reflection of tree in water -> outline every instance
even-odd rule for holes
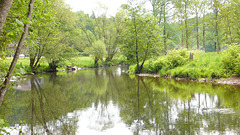
[[[225,88],[219,87],[214,88],[207,86],[197,84],[197,85],[190,83],[186,84],[180,83],[173,84],[173,81],[161,80],[161,79],[156,83],[154,79],[150,79],[139,77],[135,77],[138,78],[128,82],[129,88],[120,96],[120,104],[121,116],[126,123],[130,126],[135,134],[141,134],[144,132],[152,134],[201,134],[213,132],[220,133],[227,133],[227,131],[237,131],[238,123],[240,122],[238,118],[240,114],[238,112],[234,116],[232,112],[227,113],[227,109],[222,111],[218,111],[223,107],[222,102],[222,96],[226,90]],[[236,96],[240,96],[237,93]],[[225,116],[226,120],[223,120]]]
[[[35,76],[32,76],[31,79],[31,105],[29,106],[31,111],[30,119],[31,123],[29,128],[32,130],[27,130],[32,134],[41,133],[53,134],[58,133],[62,133],[66,134],[70,133],[74,133],[76,129],[76,123],[77,121],[72,118],[63,117],[57,113],[64,105],[58,105],[55,107],[53,107],[51,98],[54,98],[51,93],[48,93],[48,90],[44,90],[40,84],[40,79]],[[43,126],[43,129],[39,128],[39,126]],[[54,78],[50,79],[52,80],[53,79],[54,81]],[[53,104],[56,105],[56,104],[57,103]]]
[[[118,75],[110,69],[93,69],[91,70],[85,70],[75,73],[63,73],[56,75],[45,75],[44,80],[44,84],[41,84],[42,80],[34,75],[31,79],[32,91],[18,92],[13,111],[14,113],[19,112],[18,116],[13,117],[12,119],[19,119],[25,120],[28,126],[27,133],[49,133],[72,134],[76,131],[79,112],[85,110],[92,109],[91,115],[95,117],[90,119],[92,128],[102,131],[109,129],[115,126],[115,116],[110,107],[113,106],[118,109],[122,120],[131,130],[135,134],[202,134],[215,132],[225,134],[227,130],[237,131],[239,125],[240,91],[229,87],[221,86],[213,86],[210,84],[201,84],[170,81],[159,78],[133,77],[131,78],[127,75]],[[233,108],[234,113],[227,111],[229,108]]]
[[[112,98],[109,91],[108,85],[110,82],[115,80],[115,78],[111,78],[110,76],[112,76],[112,71],[107,69],[101,68],[103,69],[95,69],[95,77],[93,78],[91,87],[94,92],[95,90],[96,98],[97,96],[96,101],[94,105],[95,107],[95,113],[97,116],[97,118],[95,120],[96,125],[97,130],[103,131],[111,128],[114,126],[114,122],[113,118],[115,114],[112,114],[111,110],[109,108],[109,104],[112,99]]]

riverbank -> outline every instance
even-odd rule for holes
[[[66,69],[68,65],[69,66],[75,66],[82,69],[90,68],[94,68],[95,67],[94,63],[94,59],[90,56],[79,56],[68,59],[66,59],[60,63],[59,68],[58,66],[57,71],[61,71]],[[26,58],[19,58],[13,73],[13,76],[19,76],[28,74],[32,74],[32,71],[29,65],[29,61],[30,61],[28,57],[24,57]],[[13,58],[4,58],[6,59],[1,59],[0,64],[0,78],[3,78],[6,74],[11,63],[12,59]],[[118,57],[109,62],[105,63],[99,61],[98,66],[99,67],[109,66],[122,64],[125,63],[125,58],[121,57]],[[40,64],[41,66],[37,69],[36,73],[42,73],[51,71],[47,61],[44,57],[40,60]]]
[[[203,82],[207,82],[216,84],[220,84],[235,85],[240,86],[240,78],[235,76],[229,78],[225,78],[215,79],[209,80],[206,78],[202,78],[198,80],[193,80],[185,78],[179,78],[167,77],[163,77],[161,78],[170,79],[179,80],[184,81],[184,80],[188,81]],[[158,74],[154,74],[140,73],[141,74],[136,74],[137,76],[144,77],[152,77],[157,78],[162,77]]]
[[[210,132],[206,134],[216,133],[218,129],[213,123],[220,120],[226,130],[231,127],[233,134],[237,134],[240,113],[239,109],[240,103],[240,94],[239,87],[228,85],[216,85],[208,83],[199,83],[183,81],[177,81],[158,78],[150,78],[146,77],[139,79],[134,75],[119,74],[119,68],[103,68],[98,70],[84,70],[74,73],[58,72],[61,74],[40,74],[36,76],[28,76],[23,86],[25,90],[15,89],[6,93],[5,100],[0,113],[2,119],[8,120],[13,130],[17,130],[15,134],[19,133],[18,129],[22,129],[22,132],[26,134],[30,133],[28,127],[32,126],[37,131],[33,134],[42,134],[44,130],[43,126],[49,126],[46,128],[51,129],[55,125],[54,129],[59,129],[61,133],[65,129],[70,131],[65,133],[69,133],[76,130],[82,131],[80,126],[73,125],[75,121],[82,121],[82,125],[86,125],[86,121],[95,126],[96,121],[103,120],[106,118],[103,114],[108,114],[112,120],[116,120],[115,128],[110,126],[110,135],[115,133],[114,129],[118,129],[124,127],[128,130],[135,127],[134,121],[138,119],[137,112],[139,112],[139,118],[145,122],[146,128],[150,130],[142,132],[151,133],[160,127],[159,126],[148,122],[155,118],[157,123],[164,124],[168,127],[169,123],[174,126],[179,126],[171,133],[175,134],[177,129],[189,129],[188,120],[188,115],[192,125],[199,125],[194,133],[198,133],[200,129]],[[104,131],[96,130],[95,134],[105,134],[109,129],[104,129]],[[68,124],[73,124],[66,128],[63,124],[59,124],[59,121],[63,121]],[[42,110],[44,110],[45,121],[50,124],[43,123]],[[166,119],[166,113],[170,114],[172,122]],[[26,122],[19,127],[19,119],[23,120]],[[89,130],[85,126],[83,130],[93,131],[92,125]],[[212,132],[209,131],[209,126],[213,126]],[[100,124],[93,129],[99,129]],[[119,120],[126,120],[122,121],[119,126]],[[93,114],[100,117],[92,117]],[[179,116],[176,121],[175,116]],[[210,124],[205,127],[205,123]],[[55,130],[51,133],[59,132]],[[30,116],[34,116],[32,120]],[[129,123],[133,123],[132,127]],[[13,125],[17,125],[16,129]],[[131,132],[127,134],[135,134]],[[223,133],[221,129],[220,133]],[[54,121],[57,123],[52,123]]]
[[[240,74],[239,69],[240,71],[240,58],[237,54],[237,49],[230,48],[220,53],[216,53],[212,52],[210,53],[206,53],[199,51],[189,51],[185,49],[169,51],[167,55],[163,56],[156,57],[146,61],[143,66],[139,75],[140,76],[146,76],[161,77],[177,79],[184,79],[194,81],[210,82],[215,83],[223,84],[240,85],[240,77],[239,79]],[[132,65],[128,68],[130,73],[136,73],[138,69],[136,65]],[[194,53],[194,57],[190,58],[190,53]]]

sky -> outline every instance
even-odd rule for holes
[[[96,9],[96,7],[100,7],[98,5],[98,3],[100,3],[104,5],[108,8],[107,12],[108,16],[113,16],[115,15],[122,4],[126,4],[127,2],[127,0],[65,0],[66,3],[69,4],[72,9],[72,11],[77,12],[75,11],[79,11],[81,10],[85,12],[83,13],[91,14],[94,9]]]

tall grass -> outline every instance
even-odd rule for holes
[[[225,77],[229,77],[231,74],[228,73],[226,69],[224,69],[221,59],[222,54],[212,53],[205,53],[197,52],[199,53],[195,53],[195,57],[193,61],[189,61],[189,62],[182,66],[174,68],[175,69],[168,70],[168,73],[173,77],[186,78],[193,79],[208,78],[208,79]]]
[[[63,65],[62,63],[62,67],[69,65],[70,66],[85,67],[93,67],[94,65],[94,59],[92,57],[86,56],[77,56],[79,57],[74,57],[68,60],[65,60]]]
[[[161,56],[157,58],[148,60],[144,65],[143,73],[157,73],[161,76],[168,76],[176,78],[183,78],[196,79],[205,78],[209,79],[216,78],[221,78],[230,77],[232,74],[225,67],[224,69],[224,64],[222,61],[222,53],[218,54],[213,52],[211,53],[206,53],[199,51],[192,51],[193,54],[194,52],[194,59],[190,61],[190,55],[189,57],[190,52],[185,49],[180,49],[182,50],[175,50],[169,51],[167,55],[165,56]],[[134,66],[130,66],[129,70],[130,72],[134,72],[136,68],[135,64]]]
[[[161,72],[160,73],[160,75],[165,75],[167,71],[176,67],[183,65],[188,62],[189,55],[189,51],[186,49],[182,49],[180,50],[175,50],[169,51],[167,55],[152,59],[149,60],[144,63],[144,67],[142,72],[153,73]],[[132,67],[129,68],[132,70],[129,70],[134,72],[135,67],[134,69],[133,65]]]
[[[57,68],[58,70],[67,68],[66,67],[66,66],[70,66],[85,67],[94,67],[94,61],[93,57],[87,56],[76,56],[65,60],[61,62],[60,66]],[[19,58],[13,73],[14,75],[21,74],[31,73],[32,71],[29,65],[30,65],[30,61],[29,58]],[[2,78],[7,72],[12,60],[12,58],[6,58],[4,59],[0,59],[0,78]],[[109,62],[105,63],[99,61],[99,65],[101,66],[106,65],[114,65],[126,62],[124,57],[118,57]],[[39,72],[48,71],[50,68],[46,59],[43,56],[40,61],[40,68],[36,71]]]

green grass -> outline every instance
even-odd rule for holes
[[[59,68],[65,68],[66,66],[70,66],[85,67],[95,67],[94,62],[94,58],[90,56],[79,56],[81,57],[77,56],[79,57],[74,57],[70,59],[64,61],[64,63],[62,67]],[[100,66],[109,65],[107,66],[121,64],[121,63],[125,63],[125,58],[121,56],[121,57],[116,58],[112,59],[113,60],[106,63],[104,63],[100,60],[98,61],[98,65]]]
[[[176,78],[186,78],[196,80],[198,80],[202,78],[206,78],[210,80],[214,78],[226,78],[231,76],[233,72],[231,72],[225,68],[224,69],[224,65],[222,61],[223,56],[222,53],[218,54],[213,52],[211,53],[204,53],[200,51],[194,51],[194,60],[189,60],[189,55],[179,55],[178,51],[174,51],[174,53],[170,53],[166,56],[161,56],[157,58],[149,60],[145,62],[143,71],[141,72],[148,73],[157,73],[161,76],[170,76]],[[130,72],[134,72],[136,69],[136,65],[132,65],[129,69]],[[184,52],[186,53],[190,53],[189,50],[188,52]]]
[[[226,71],[228,70],[224,69],[223,64],[221,60],[222,54],[212,53],[196,53],[193,61],[190,61],[184,65],[167,71],[167,73],[171,75],[173,77],[185,78],[194,79],[206,78],[210,79],[215,78],[223,78],[228,77],[231,75]]]
[[[92,57],[86,56],[81,56],[77,57],[74,57],[68,60],[66,60],[64,61],[64,65],[62,66],[67,66],[67,65],[71,66],[84,67],[93,67],[94,65],[94,59]]]
[[[13,75],[16,75],[30,73],[31,71],[31,69],[29,65],[30,64],[29,59],[30,58],[19,58],[17,63],[13,72]],[[12,60],[12,58],[7,58],[3,59],[0,59],[0,77],[3,77],[7,72],[11,64]],[[42,58],[40,61],[41,67],[36,71],[40,72],[49,68],[48,64],[45,58]]]
[[[59,70],[62,69],[66,69],[66,66],[76,66],[81,68],[82,67],[94,67],[94,61],[93,57],[87,56],[79,56],[68,59],[65,59],[57,69]],[[30,73],[32,72],[30,66],[29,67],[30,61],[29,63],[29,58],[19,58],[19,59],[14,70],[13,75],[23,74]],[[0,78],[2,78],[7,72],[12,60],[12,58],[6,58],[4,59],[0,59]],[[99,66],[108,65],[114,65],[126,62],[124,57],[119,57],[112,60],[113,61],[103,64],[100,60],[99,62]],[[45,58],[41,58],[40,63],[41,67],[36,71],[39,72],[40,72],[49,70],[49,66],[47,61]]]

